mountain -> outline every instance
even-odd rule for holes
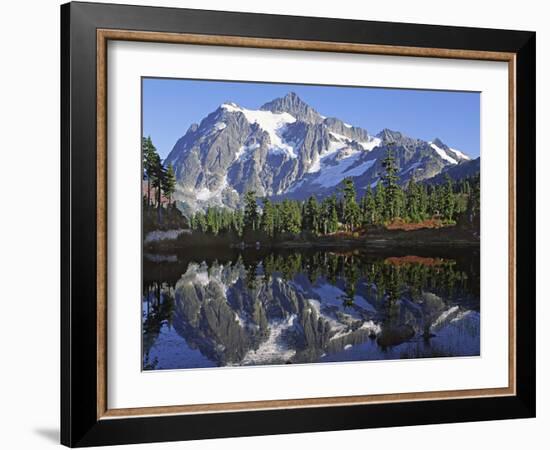
[[[426,183],[433,184],[440,184],[445,182],[447,174],[454,181],[466,178],[470,178],[479,175],[480,171],[480,158],[478,158],[464,162],[465,163],[445,167],[439,174],[425,181]]]
[[[405,183],[412,177],[419,181],[434,177],[450,166],[458,166],[470,160],[467,155],[446,145],[438,139],[429,142],[409,137],[397,131],[386,129],[373,136],[365,129],[348,124],[337,118],[323,116],[293,92],[266,103],[257,110],[249,110],[231,102],[224,103],[197,124],[193,124],[176,143],[164,163],[174,165],[177,182],[175,197],[183,207],[193,211],[211,205],[222,205],[232,208],[239,206],[240,199],[245,192],[254,190],[258,196],[283,197],[303,199],[312,194],[322,197],[334,193],[344,178],[352,176],[359,193],[378,182],[383,169],[382,162],[390,145],[394,148],[400,183]]]

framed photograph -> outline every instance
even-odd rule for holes
[[[62,444],[84,446],[535,417],[535,33],[531,32],[70,2],[61,7],[62,100],[62,318]]]

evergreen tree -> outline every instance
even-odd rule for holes
[[[211,207],[207,209],[206,216],[206,220],[207,228],[212,234],[217,235],[219,230],[216,209]]]
[[[424,220],[426,219],[428,215],[429,203],[427,187],[425,184],[423,184],[419,186],[419,208],[420,220]]]
[[[362,225],[366,225],[368,223],[367,216],[366,196],[366,192],[360,200],[359,205],[360,218],[360,222]]]
[[[455,199],[453,193],[453,187],[452,180],[447,173],[445,176],[445,184],[442,190],[441,198],[442,214],[446,220],[452,220],[453,218],[455,207]]]
[[[363,217],[365,223],[371,225],[375,223],[376,211],[376,203],[374,195],[370,184],[367,189],[364,198],[364,202]]]
[[[303,220],[303,229],[309,231],[313,233],[318,233],[320,226],[320,215],[319,206],[317,200],[314,196],[310,196],[304,207]]]
[[[284,232],[296,234],[300,233],[301,229],[301,209],[298,202],[294,202],[286,199],[280,204],[280,223],[281,231]]]
[[[200,211],[196,213],[194,218],[195,230],[205,233],[208,231],[208,227],[205,214]]]
[[[421,207],[421,188],[417,184],[413,176],[408,183],[406,198],[406,214],[409,219],[415,222],[418,222],[422,220]]]
[[[259,214],[256,199],[256,195],[255,191],[249,191],[245,194],[245,198],[244,200],[245,204],[244,217],[244,229],[247,231],[256,231],[259,227]]]
[[[242,211],[238,210],[233,212],[231,220],[231,225],[233,230],[240,236],[242,235],[244,227],[244,215]]]
[[[467,204],[466,212],[468,221],[471,224],[479,223],[480,201],[480,190],[479,177],[475,183],[474,181],[474,186],[470,188],[470,192],[468,197]]]
[[[385,172],[381,177],[381,180],[384,185],[385,189],[386,202],[385,213],[384,215],[387,220],[393,220],[397,215],[399,190],[397,172],[396,160],[393,154],[393,143],[389,143],[385,159],[381,162]]]
[[[143,179],[147,181],[147,205],[151,205],[151,188],[154,183],[157,170],[160,163],[160,158],[155,147],[152,142],[150,135],[148,138],[142,137],[142,159]]]
[[[399,185],[396,192],[395,202],[394,205],[394,211],[395,217],[401,218],[405,215],[406,209],[406,193]]]
[[[375,223],[382,223],[386,218],[385,213],[386,215],[386,190],[383,184],[379,182],[376,187],[375,198]]]
[[[319,214],[320,218],[319,232],[325,235],[336,231],[338,227],[338,220],[336,208],[336,201],[334,197],[327,197],[322,201]]]
[[[173,193],[175,192],[176,180],[174,169],[171,163],[170,163],[167,168],[163,179],[162,188],[164,195],[168,200],[168,203],[171,204],[172,198]]]
[[[161,209],[162,191],[162,187],[165,182],[165,170],[159,155],[155,153],[153,158],[152,165],[152,187],[155,188],[156,199],[157,215],[157,219],[160,224],[161,221]]]
[[[263,211],[261,221],[261,230],[265,233],[270,237],[273,237],[275,233],[275,209],[269,198],[265,197],[263,201]]]
[[[329,205],[328,212],[328,229],[329,233],[334,233],[338,231],[339,225],[338,213],[337,200],[334,195],[329,198],[328,205]]]
[[[443,213],[443,192],[440,185],[431,186],[429,196],[429,202],[428,200],[430,214],[433,216],[441,216]]]
[[[345,178],[343,181],[344,186],[343,189],[343,199],[342,212],[343,222],[347,230],[353,231],[360,221],[360,212],[359,207],[356,201],[356,193],[354,183],[352,178]]]

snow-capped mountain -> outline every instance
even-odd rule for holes
[[[434,177],[447,167],[458,165],[471,159],[463,152],[449,147],[438,139],[429,142],[406,136],[399,132],[386,129],[373,136],[367,130],[346,123],[337,118],[323,116],[293,93],[264,104],[259,110],[249,110],[231,102],[224,103],[197,124],[193,124],[176,143],[164,163],[174,165],[177,181],[176,198],[192,210],[215,204],[236,207],[245,192],[254,190],[258,196],[305,198],[314,193],[320,197],[332,194],[346,177],[352,177],[359,192],[377,183],[383,170],[381,165],[389,145],[393,146],[401,182],[406,183],[411,177],[422,180]]]

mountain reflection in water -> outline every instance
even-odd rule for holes
[[[355,250],[288,250],[266,251],[247,249],[212,258],[205,255],[145,255],[142,307],[143,329],[143,370],[194,368],[239,365],[260,365],[480,355],[479,250],[465,249],[443,257],[430,255],[414,256],[404,251],[399,254],[376,254]]]

